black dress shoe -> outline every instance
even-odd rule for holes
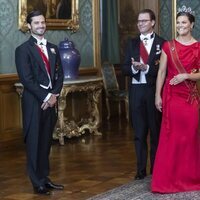
[[[144,179],[146,175],[141,173],[137,173],[135,177],[135,180],[140,180]]]
[[[47,189],[51,189],[62,190],[64,189],[64,186],[63,185],[55,184],[51,182],[47,182],[45,185]]]
[[[34,187],[34,193],[38,194],[49,195],[51,194],[49,190],[48,188],[47,190],[47,188],[43,186],[38,186],[40,187]]]

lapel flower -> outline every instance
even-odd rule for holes
[[[54,48],[50,48],[51,53],[56,54],[56,52]]]

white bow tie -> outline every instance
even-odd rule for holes
[[[153,38],[154,38],[154,33],[150,33],[152,34],[143,35],[143,34],[140,35],[140,39],[143,40],[149,40]]]
[[[47,40],[43,38],[42,40],[37,40],[37,44],[40,45],[45,45],[46,47],[47,41]]]

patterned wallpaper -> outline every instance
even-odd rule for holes
[[[160,34],[164,39],[169,40],[172,38],[172,1],[174,0],[160,0],[160,16],[159,14],[160,18],[159,20],[160,28]]]
[[[25,34],[18,30],[18,0],[0,0],[0,60],[0,74],[12,73],[16,73],[15,62],[14,53],[15,55],[15,48],[23,42],[27,40],[31,36],[27,33]],[[65,40],[63,39],[67,38],[75,43],[75,48],[79,50],[81,55],[81,62],[80,67],[84,67],[93,66],[94,61],[93,56],[93,38],[92,15],[92,0],[79,0],[80,29],[75,33],[71,33],[71,31],[65,30],[61,30],[57,31],[57,30],[52,31],[52,30],[47,31],[46,38],[51,42],[58,45],[60,41]]]

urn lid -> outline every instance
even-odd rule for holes
[[[71,40],[70,42],[66,37],[63,41],[60,41],[59,45],[59,49],[63,49],[74,48],[74,44]]]

